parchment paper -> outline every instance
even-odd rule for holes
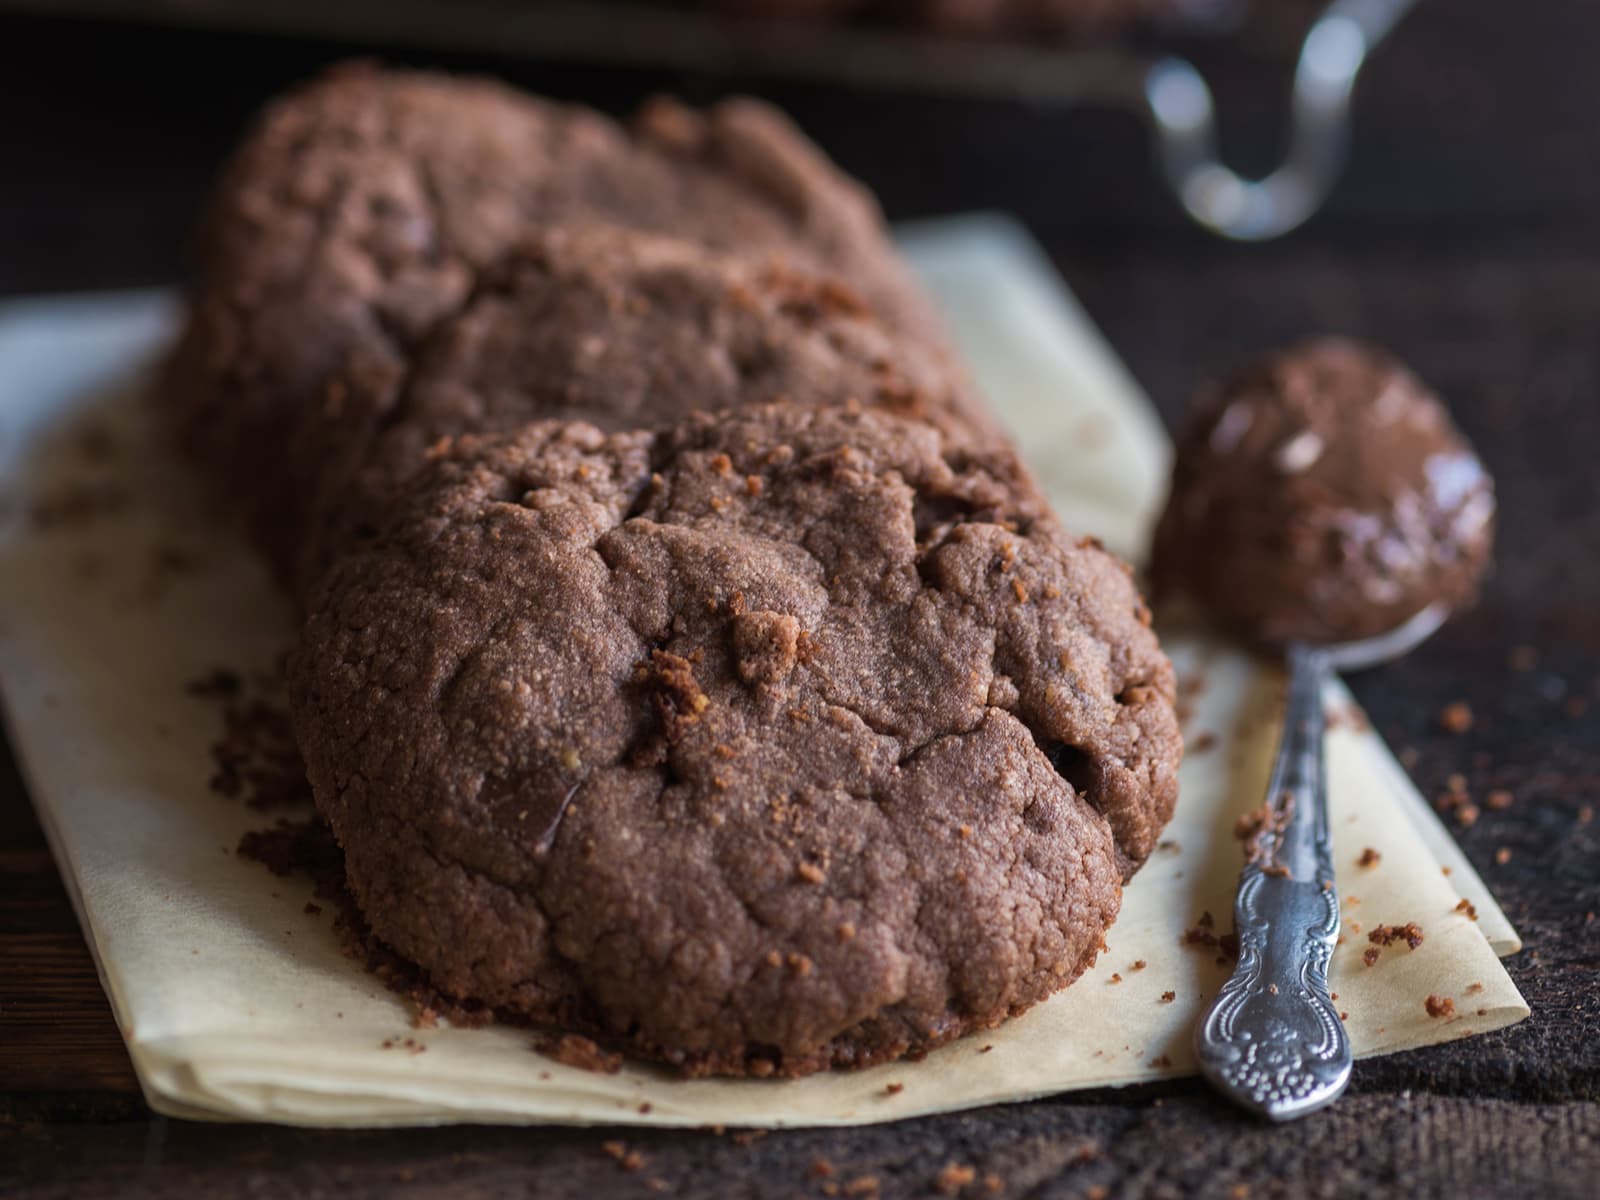
[[[205,496],[172,460],[137,394],[180,318],[169,295],[145,293],[0,305],[0,680],[11,734],[148,1099],[166,1114],[350,1126],[461,1121],[793,1125],[865,1122],[1191,1072],[1190,1028],[1228,970],[1212,949],[1179,945],[1206,910],[1226,932],[1240,857],[1232,821],[1263,798],[1279,679],[1272,669],[1204,636],[1165,639],[1184,678],[1202,679],[1186,728],[1217,740],[1184,762],[1181,801],[1166,844],[1130,886],[1106,952],[1090,975],[1020,1019],[910,1063],[794,1081],[684,1081],[632,1064],[612,1076],[563,1067],[536,1054],[524,1029],[412,1029],[407,1007],[341,952],[328,920],[305,913],[310,885],[275,877],[231,851],[264,817],[207,791],[208,746],[218,734],[216,706],[187,694],[184,685],[218,666],[268,671],[290,636],[289,613],[250,554],[207,517]],[[1170,449],[1148,404],[1029,242],[1007,223],[983,217],[909,230],[905,244],[946,310],[975,370],[1069,521],[1135,556],[1160,498]],[[1329,745],[1337,858],[1348,937],[1334,957],[1332,984],[1359,1056],[1384,1053],[1500,1028],[1529,1013],[1485,935],[1513,950],[1516,935],[1458,852],[1446,877],[1434,847],[1454,847],[1374,734],[1341,720]],[[1419,949],[1391,946],[1370,969],[1360,960],[1371,925],[1413,921],[1426,932]],[[1456,1016],[1435,1020],[1423,1011],[1430,993],[1454,999]],[[1463,894],[1478,907],[1478,923],[1454,910]],[[1382,857],[1372,869],[1354,865],[1369,845]]]

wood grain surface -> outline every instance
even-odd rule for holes
[[[1253,351],[1313,332],[1339,331],[1384,341],[1444,392],[1498,479],[1502,514],[1498,568],[1481,605],[1405,662],[1353,681],[1359,698],[1431,796],[1459,773],[1474,796],[1504,788],[1516,798],[1458,835],[1528,944],[1507,966],[1534,1010],[1524,1025],[1468,1042],[1358,1064],[1352,1094],[1334,1109],[1279,1131],[1234,1115],[1193,1082],[1087,1094],[863,1130],[776,1133],[748,1142],[714,1134],[472,1128],[351,1134],[166,1122],[145,1109],[71,910],[13,764],[0,753],[0,1195],[565,1196],[935,1194],[946,1165],[975,1169],[960,1194],[1049,1196],[1594,1196],[1600,1157],[1600,824],[1581,815],[1600,805],[1600,150],[1600,9],[1582,0],[1553,0],[1516,10],[1490,0],[1427,0],[1364,78],[1353,167],[1330,209],[1300,234],[1266,247],[1223,246],[1186,228],[1152,180],[1138,130],[1121,115],[1043,112],[998,102],[928,101],[727,79],[486,62],[528,85],[620,110],[656,87],[702,98],[736,87],[765,91],[787,106],[900,217],[994,205],[1022,214],[1169,419],[1178,419],[1193,383]],[[209,173],[253,105],[349,47],[8,18],[0,25],[0,294],[168,282],[180,277],[179,245]],[[1219,79],[1230,150],[1245,164],[1271,160],[1286,34],[1269,30],[1206,58]],[[1444,733],[1437,713],[1462,699],[1476,718],[1467,734]],[[617,1139],[644,1156],[641,1169],[627,1172],[604,1147]]]

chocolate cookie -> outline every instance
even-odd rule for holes
[[[1336,339],[1320,339],[1254,362],[1201,405],[1178,447],[1172,491],[1154,540],[1153,581],[1159,594],[1187,591],[1226,623],[1263,642],[1344,642],[1387,632],[1437,601],[1455,607],[1469,603],[1490,560],[1495,505],[1493,483],[1437,396],[1393,358],[1379,350]]]
[[[958,443],[998,447],[1002,436],[966,378],[940,355],[905,354],[901,340],[868,312],[857,294],[838,282],[764,262],[712,252],[692,243],[605,226],[554,229],[528,239],[483,273],[475,293],[410,354],[403,373],[353,368],[334,376],[326,402],[303,409],[288,460],[309,482],[296,489],[306,513],[293,579],[303,594],[340,544],[376,527],[394,488],[420,466],[427,448],[445,436],[509,430],[535,419],[585,420],[606,431],[666,427],[691,414],[784,399],[804,404],[853,400],[934,421]]]
[[[1003,463],[956,452],[933,426],[875,411],[776,404],[687,420],[664,433],[604,433],[584,423],[538,422],[512,434],[447,441],[397,496],[383,530],[336,562],[317,591],[290,676],[296,727],[319,805],[344,847],[350,885],[375,931],[448,993],[598,1034],[691,1073],[791,1074],[884,1061],[993,1024],[1049,996],[1091,964],[1119,904],[1121,882],[1150,852],[1173,805],[1180,748],[1171,673],[1125,568],[1092,542],[1069,539]]]
[[[594,112],[538,100],[492,82],[356,66],[337,70],[271,106],[222,177],[202,230],[192,315],[166,386],[187,444],[250,514],[265,545],[280,561],[288,561],[301,531],[294,519],[302,488],[284,443],[302,408],[324,401],[327,375],[355,359],[367,373],[399,373],[411,347],[470,298],[479,273],[530,231],[574,220],[610,222],[839,278],[896,332],[931,353],[942,353],[936,321],[888,244],[877,209],[866,191],[840,174],[778,112],[751,100],[728,100],[700,114],[665,99],[647,106],[627,129]]]

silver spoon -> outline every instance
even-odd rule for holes
[[[1328,992],[1327,969],[1340,930],[1340,906],[1335,884],[1325,778],[1323,694],[1332,673],[1360,671],[1402,657],[1436,631],[1450,614],[1447,606],[1434,604],[1389,633],[1361,641],[1327,646],[1292,643],[1285,648],[1290,681],[1283,728],[1268,787],[1267,804],[1270,816],[1240,877],[1234,914],[1239,946],[1238,964],[1196,1029],[1195,1044],[1200,1070],[1218,1090],[1246,1108],[1277,1122],[1293,1119],[1332,1103],[1348,1085],[1352,1062],[1350,1042]]]

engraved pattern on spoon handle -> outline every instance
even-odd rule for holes
[[[1351,1069],[1351,1048],[1342,1023],[1328,993],[1327,970],[1340,926],[1339,901],[1334,885],[1324,766],[1322,694],[1329,664],[1319,651],[1295,644],[1289,648],[1289,697],[1266,801],[1273,820],[1256,841],[1256,852],[1243,872],[1234,906],[1239,945],[1239,964],[1195,1030],[1197,1059],[1209,1082],[1237,1102],[1273,1120],[1288,1120],[1330,1103],[1345,1089]]]

